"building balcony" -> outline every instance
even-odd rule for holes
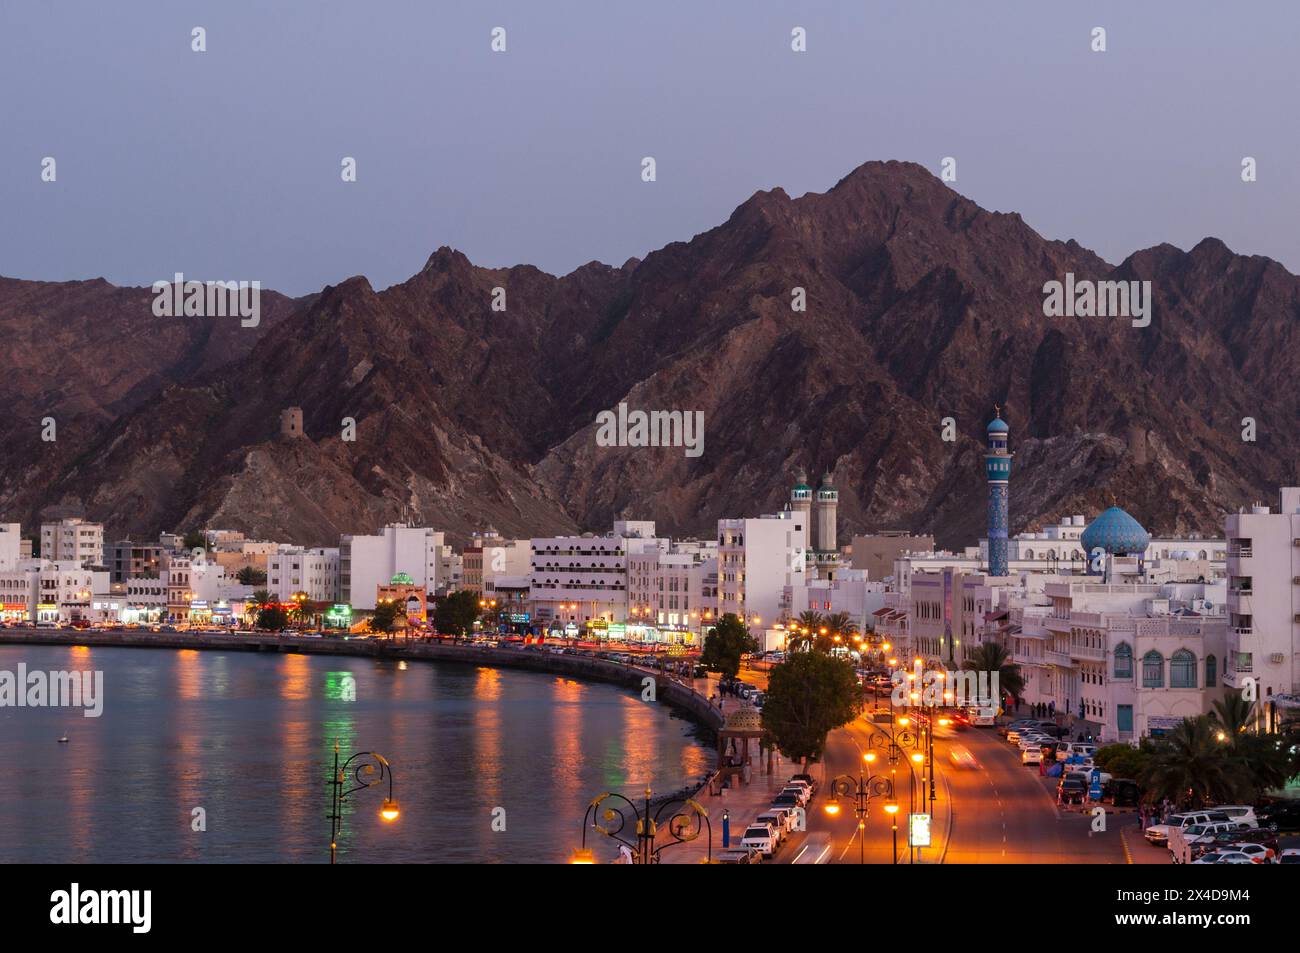
[[[1074,667],[1069,653],[1053,651],[1044,651],[1042,661],[1047,664],[1068,668]]]
[[[1069,658],[1093,661],[1103,661],[1107,657],[1104,648],[1085,646],[1080,645],[1078,646],[1071,646],[1069,653]]]

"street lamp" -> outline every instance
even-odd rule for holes
[[[330,864],[336,864],[337,837],[342,825],[342,802],[352,793],[388,779],[388,795],[384,800],[379,813],[382,820],[389,823],[397,820],[400,815],[400,807],[393,795],[393,773],[388,761],[380,754],[373,752],[358,752],[339,765],[339,743],[336,738],[334,749],[334,768],[330,784],[332,791],[331,815]],[[350,769],[352,774],[350,782],[344,782]],[[344,788],[345,783],[352,783],[350,787]]]
[[[652,813],[651,789],[647,785],[642,808],[621,794],[605,792],[591,801],[584,815],[582,844],[571,856],[571,864],[595,864],[594,852],[586,844],[588,826],[602,835],[616,841],[628,850],[634,864],[660,864],[660,853],[665,849],[694,841],[707,832],[706,863],[712,861],[712,832],[707,810],[692,798],[672,797],[659,803]],[[656,845],[660,823],[665,824],[670,841]]]
[[[823,808],[829,816],[837,816],[840,812],[839,797],[854,798],[854,813],[858,820],[858,836],[860,847],[860,863],[865,863],[865,822],[869,812],[870,798],[884,796],[889,798],[889,803],[893,805],[893,784],[891,779],[878,775],[873,777],[870,773],[870,766],[875,760],[875,752],[867,752],[862,757],[867,766],[865,777],[861,768],[856,778],[851,775],[839,775],[830,782],[831,798]],[[885,810],[895,813],[898,805],[894,805],[895,811],[889,811],[888,803]],[[896,835],[895,831],[895,856],[896,852]]]

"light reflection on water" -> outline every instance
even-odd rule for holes
[[[705,774],[709,756],[686,721],[615,687],[531,672],[340,657],[40,646],[0,646],[0,670],[103,670],[105,700],[101,718],[84,718],[79,709],[0,708],[0,862],[326,862],[328,858],[328,783],[336,737],[345,756],[363,748],[383,753],[394,767],[402,818],[388,826],[376,816],[385,791],[360,791],[346,802],[340,862],[494,862],[563,860],[577,842],[587,801],[607,789],[636,794],[648,783],[665,793]],[[195,807],[204,808],[207,831],[191,830]],[[506,831],[492,831],[493,809],[505,809]]]

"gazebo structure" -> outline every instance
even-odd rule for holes
[[[748,784],[752,773],[752,756],[750,746],[751,739],[757,741],[764,736],[760,712],[748,705],[736,708],[727,716],[724,726],[718,733],[718,757],[717,770],[710,793],[718,794],[725,782]]]

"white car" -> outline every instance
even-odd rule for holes
[[[1041,765],[1042,761],[1042,751],[1041,747],[1030,747],[1022,750],[1021,755],[1022,765]]]
[[[807,781],[792,779],[784,785],[784,789],[788,789],[792,787],[799,786],[804,788],[807,794],[807,800],[811,799],[813,793],[812,786]]]
[[[1258,829],[1259,821],[1252,806],[1240,805],[1228,805],[1224,806],[1215,806],[1212,810],[1226,814],[1231,820],[1251,829]]]
[[[764,823],[756,823],[749,826],[745,831],[741,841],[743,846],[757,850],[764,858],[770,858],[777,847],[777,836],[773,829]]]
[[[1040,750],[1045,745],[1051,743],[1051,739],[1043,735],[1026,735],[1021,737],[1018,743],[1018,747],[1022,751],[1030,749]]]
[[[1144,835],[1151,844],[1159,846],[1167,845],[1170,831],[1174,829],[1182,830],[1193,825],[1226,822],[1230,820],[1227,815],[1216,811],[1193,812],[1170,815],[1163,824],[1151,825],[1144,830]]]
[[[1239,851],[1226,851],[1217,854],[1216,859],[1211,862],[1218,864],[1252,864],[1256,862],[1246,854]]]
[[[1273,850],[1265,845],[1251,842],[1240,842],[1230,846],[1230,851],[1239,852],[1246,855],[1254,863],[1272,864],[1276,862]]]
[[[806,806],[810,798],[809,790],[804,786],[800,784],[791,784],[783,788],[780,793],[781,795],[790,794],[796,796],[801,807]]]
[[[1056,755],[1058,761],[1065,761],[1071,757],[1081,757],[1087,759],[1093,759],[1097,749],[1096,745],[1090,743],[1074,742],[1068,742],[1060,745],[1057,750]]]
[[[1287,848],[1282,850],[1278,858],[1277,863],[1282,864],[1300,864],[1300,849],[1294,848]]]
[[[755,824],[764,823],[775,830],[779,842],[788,834],[793,824],[793,816],[788,810],[777,808],[770,808],[755,819]]]

